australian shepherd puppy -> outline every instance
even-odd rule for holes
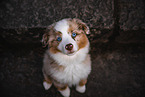
[[[48,90],[51,86],[53,84],[63,96],[70,96],[70,91],[69,87],[73,86],[72,85],[76,86],[76,90],[81,93],[84,93],[86,89],[85,83],[86,85],[87,81],[87,78],[91,71],[91,63],[90,56],[88,53],[90,44],[86,35],[87,34],[89,34],[89,29],[87,25],[85,23],[78,19],[73,19],[67,18],[69,19],[64,19],[57,22],[53,24],[48,27],[46,32],[43,36],[43,38],[42,40],[45,46],[48,45],[48,49],[49,48],[46,52],[44,56],[43,65],[42,72],[43,70],[44,80],[43,85],[46,90]]]

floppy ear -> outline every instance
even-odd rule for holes
[[[49,43],[49,37],[52,33],[52,32],[54,25],[55,24],[50,24],[52,25],[49,25],[46,29],[45,33],[43,34],[42,41],[43,46],[46,47]]]
[[[77,22],[80,30],[82,30],[86,33],[84,34],[90,34],[90,32],[89,27],[86,25],[87,24],[78,19],[76,19]]]
[[[49,35],[48,33],[44,33],[42,39],[42,43],[44,48],[45,47],[48,45],[49,41],[48,42],[49,37],[48,39]]]
[[[83,23],[79,24],[79,29],[82,29],[86,34],[90,34],[90,32],[89,28],[86,24],[82,22]]]

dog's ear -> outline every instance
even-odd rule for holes
[[[85,33],[86,34],[90,34],[90,32],[89,27],[86,25],[87,24],[78,19],[76,19],[76,23],[77,22],[79,27],[78,28],[79,30],[83,30]]]
[[[90,32],[89,28],[86,24],[82,22],[82,23],[79,24],[79,29],[82,29],[85,33],[86,34],[90,34]]]
[[[48,43],[49,38],[49,34],[48,33],[44,33],[42,39],[42,43],[44,48],[45,47],[47,46],[49,42]]]
[[[45,48],[48,44],[49,46],[49,36],[52,35],[52,31],[54,27],[54,24],[49,25],[46,29],[45,32],[42,37],[42,43]]]

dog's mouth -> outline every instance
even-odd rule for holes
[[[75,54],[77,52],[73,51],[68,51],[66,54],[69,56],[71,56]]]

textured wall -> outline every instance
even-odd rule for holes
[[[40,42],[42,35],[44,32],[46,27],[54,22],[64,18],[78,18],[82,20],[87,23],[91,30],[91,34],[89,37],[91,41],[103,42],[107,42],[110,40],[115,40],[119,42],[127,43],[134,42],[145,42],[145,1],[143,0],[4,0],[0,2],[0,27],[1,35],[0,37],[4,40],[8,42],[13,43]]]
[[[144,97],[145,85],[145,0],[4,0],[0,0],[0,84],[0,93],[1,97],[59,97],[61,96],[54,86],[48,91],[45,91],[42,85],[43,78],[42,71],[42,62],[44,53],[47,48],[43,48],[40,42],[42,35],[45,31],[46,26],[50,25],[50,24],[63,18],[80,18],[89,25],[91,32],[92,33],[88,36],[91,43],[91,47],[90,51],[92,62],[92,71],[88,79],[87,88],[86,92],[82,94],[76,92],[74,87],[71,88],[71,97]]]
[[[89,26],[94,28],[98,27],[105,28],[112,28],[113,26],[113,0],[96,0],[98,1],[92,0],[12,0],[8,1],[9,0],[2,2],[1,5],[3,6],[1,10],[0,10],[2,14],[1,15],[2,21],[0,24],[3,28],[16,28],[21,27],[25,28],[25,27],[29,28],[34,27],[45,27],[49,25],[54,22],[64,18],[79,18],[86,22]]]
[[[120,16],[119,24],[121,29],[124,30],[132,30],[145,29],[145,1],[143,0],[120,0],[120,13],[119,18]]]

